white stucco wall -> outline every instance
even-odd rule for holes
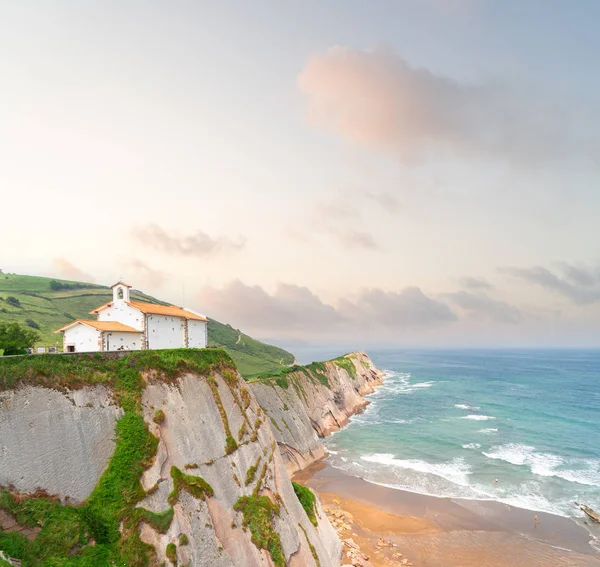
[[[66,353],[68,350],[67,346],[74,344],[75,346],[75,352],[96,352],[101,350],[100,345],[100,331],[80,323],[64,331],[63,348]]]
[[[143,328],[144,314],[137,309],[129,305],[123,301],[116,301],[111,306],[103,309],[99,312],[97,317],[98,321],[116,321],[137,329],[142,330]]]
[[[143,348],[142,341],[142,333],[112,332],[104,332],[104,348],[109,351],[126,350],[139,350]]]
[[[188,323],[188,348],[205,348],[207,345],[207,323],[203,321],[189,320]]]
[[[159,349],[180,348],[184,347],[184,325],[185,321],[183,318],[166,316],[160,315],[148,314],[146,319],[148,347],[150,349]]]

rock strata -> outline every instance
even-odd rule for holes
[[[358,351],[330,361],[295,368],[283,378],[273,377],[250,382],[250,386],[259,403],[268,415],[288,472],[292,474],[303,469],[325,455],[325,450],[319,439],[345,426],[352,415],[361,411],[368,403],[363,397],[373,392],[376,386],[382,383],[383,372],[379,371],[365,352]]]

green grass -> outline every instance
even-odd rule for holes
[[[292,482],[293,487],[296,494],[309,519],[314,526],[318,525],[316,514],[316,498],[313,492],[308,487]]]
[[[65,280],[56,280],[65,284],[81,286],[75,289],[53,291],[49,286],[53,278],[12,274],[0,274],[0,322],[17,322],[23,325],[28,318],[40,326],[40,346],[56,346],[62,349],[62,336],[53,332],[75,319],[95,319],[89,312],[99,306],[112,300],[112,291],[109,287]],[[221,347],[230,353],[242,375],[248,377],[262,373],[275,371],[282,366],[292,364],[294,360],[293,355],[282,349],[256,340],[227,325],[211,319],[208,326],[209,345]],[[167,303],[138,291],[132,290],[131,299],[158,304],[167,305]],[[21,304],[17,307],[9,304],[5,299],[10,296],[17,298]]]
[[[167,532],[171,524],[174,514],[174,509],[171,507],[164,511],[159,513],[152,512],[144,508],[136,508],[136,514],[138,519],[144,521],[149,524],[158,531],[163,534]]]
[[[167,544],[165,552],[167,558],[172,564],[176,564],[177,562],[177,549],[176,544],[175,544],[171,542]]]
[[[181,470],[174,466],[171,466],[171,475],[174,487],[168,498],[169,503],[173,506],[177,503],[180,491],[184,490],[196,498],[204,500],[208,497],[214,496],[214,492],[212,488],[205,480],[200,477],[185,474]]]
[[[279,504],[273,503],[268,496],[261,496],[254,495],[250,496],[241,497],[234,506],[234,510],[242,512],[243,516],[243,521],[242,525],[250,530],[251,534],[251,540],[258,549],[266,549],[269,553],[274,564],[278,567],[285,567],[285,558],[282,547],[280,537],[273,526],[273,520],[274,516],[278,516],[280,512],[280,508]]]
[[[283,349],[263,343],[246,335],[226,324],[210,319],[208,327],[209,344],[224,348],[229,352],[244,377],[251,377],[266,372],[272,372],[281,367],[293,364],[294,356]]]
[[[334,359],[331,361],[339,367],[345,370],[353,380],[357,377],[357,371],[355,366],[352,360],[347,356],[349,355],[345,355]]]
[[[129,353],[122,357],[111,355],[92,355],[17,357],[0,360],[0,389],[27,383],[40,383],[59,389],[100,382],[110,384],[124,413],[115,428],[116,447],[107,467],[86,502],[79,506],[61,505],[59,501],[40,494],[18,499],[7,490],[0,490],[0,508],[12,515],[20,525],[32,528],[37,526],[42,529],[32,542],[18,532],[0,532],[0,548],[8,555],[22,560],[23,567],[92,567],[110,565],[117,567],[148,567],[155,549],[141,541],[138,528],[139,521],[147,521],[161,531],[167,531],[173,516],[172,508],[158,514],[135,506],[145,495],[140,479],[145,468],[150,465],[159,441],[150,433],[142,416],[141,397],[145,382],[140,373],[149,371],[155,375],[154,379],[171,380],[190,370],[204,376],[216,371],[223,372],[233,369],[233,364],[226,352],[219,349],[178,349]],[[213,490],[202,478],[184,474],[173,466],[174,490],[169,499],[172,505],[182,489],[198,498],[213,496]]]

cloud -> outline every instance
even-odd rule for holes
[[[494,286],[485,280],[485,279],[473,277],[463,277],[460,281],[461,285],[467,289],[478,290],[488,290],[493,289]]]
[[[486,294],[480,292],[474,293],[462,290],[458,292],[445,294],[445,297],[454,304],[462,309],[473,318],[502,323],[517,323],[522,320],[522,314],[520,310],[503,301],[497,300],[490,297]]]
[[[325,327],[334,328],[343,323],[343,317],[331,306],[324,303],[314,294],[308,288],[290,284],[281,284],[273,294],[269,294],[261,286],[248,286],[237,279],[223,288],[207,286],[201,291],[199,299],[213,311],[217,316],[233,322],[238,326],[254,329],[262,333],[282,330],[286,336],[291,332],[317,330]]]
[[[95,278],[78,267],[63,257],[56,257],[52,259],[53,266],[58,270],[61,277],[71,280],[76,281],[92,283],[95,282]]]
[[[399,292],[390,292],[375,288],[364,290],[360,293],[354,302],[345,300],[340,303],[340,310],[351,315],[360,324],[365,325],[374,324],[392,328],[403,327],[428,326],[457,320],[457,316],[446,304],[426,296],[419,287],[408,287]]]
[[[382,209],[389,213],[393,213],[400,209],[400,203],[398,199],[392,194],[388,192],[377,192],[366,190],[363,193],[364,197],[379,205]]]
[[[349,227],[339,227],[332,225],[328,226],[324,226],[323,230],[332,235],[347,249],[354,249],[361,248],[371,250],[379,250],[380,248],[373,236],[369,233]]]
[[[368,329],[372,332],[384,332],[429,327],[454,321],[458,318],[447,305],[427,296],[418,288],[410,287],[398,292],[390,292],[377,289],[362,290],[356,297],[342,300],[335,306],[324,302],[308,288],[291,284],[280,284],[272,295],[259,286],[249,286],[237,280],[222,288],[205,286],[199,295],[199,301],[208,306],[217,318],[222,318],[237,326],[248,329],[263,336],[276,334],[281,337],[297,337],[301,335],[307,338],[355,335],[362,334]]]
[[[149,248],[169,254],[184,256],[204,257],[222,252],[240,250],[245,246],[246,240],[241,238],[237,241],[233,241],[226,237],[213,238],[199,230],[191,235],[184,236],[176,234],[170,234],[156,224],[149,224],[144,226],[137,226],[132,229],[133,237]]]
[[[502,157],[523,164],[547,161],[562,157],[574,148],[572,142],[580,142],[566,110],[537,95],[521,93],[498,83],[468,84],[412,66],[404,59],[385,48],[362,51],[339,47],[334,47],[309,59],[296,81],[308,100],[308,119],[317,127],[335,132],[349,141],[395,154],[407,160],[413,160],[423,153],[436,148]],[[584,145],[580,143],[574,149],[583,151]]]
[[[500,271],[537,285],[566,297],[576,304],[584,305],[600,301],[600,267],[594,268],[582,267],[565,263],[561,265],[562,275],[558,275],[547,268],[539,266],[527,268],[501,268]]]
[[[367,203],[372,202],[389,213],[394,213],[399,207],[399,203],[395,196],[386,192],[377,192],[360,188],[352,188],[338,192],[326,200],[319,200],[312,209],[312,223],[314,230],[333,236],[344,248],[351,249],[381,250],[381,248],[371,233],[354,227],[358,224],[365,225],[361,220]]]
[[[119,262],[123,269],[127,271],[131,275],[131,279],[140,280],[145,284],[150,286],[159,287],[163,285],[167,279],[166,274],[149,266],[140,260],[136,259],[128,259],[130,260]]]

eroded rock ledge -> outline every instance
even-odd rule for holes
[[[256,398],[267,414],[271,422],[273,433],[278,443],[289,475],[299,471],[325,455],[325,450],[318,437],[324,437],[346,425],[352,415],[362,410],[368,403],[363,396],[373,392],[376,386],[382,383],[383,372],[378,370],[365,352],[358,351],[330,361],[315,363],[300,367],[294,367],[279,375],[252,380],[249,384]]]

